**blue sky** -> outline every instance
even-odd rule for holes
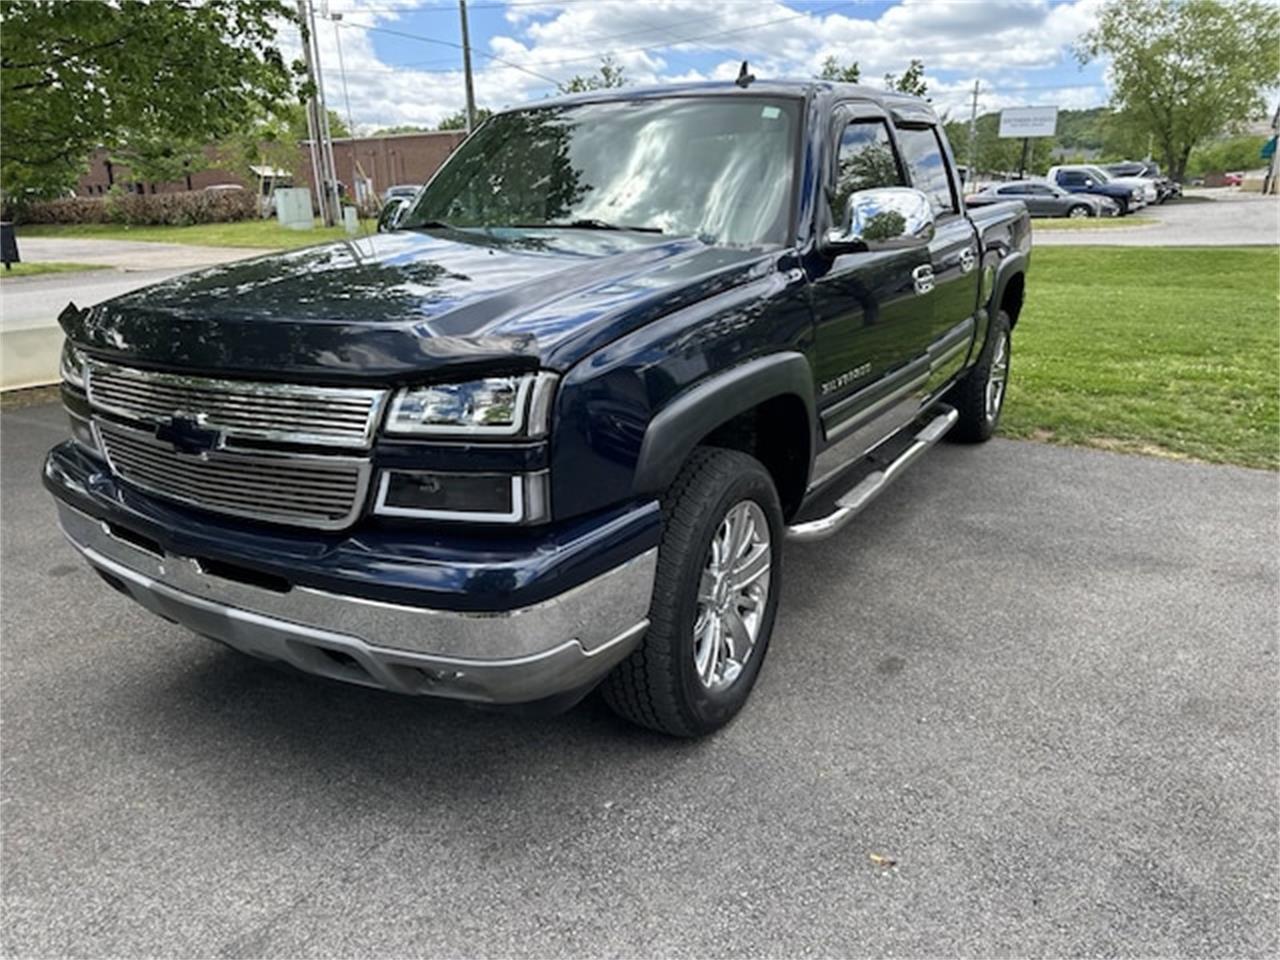
[[[812,76],[827,55],[861,64],[864,82],[879,86],[885,72],[900,72],[914,56],[923,59],[934,105],[954,117],[967,116],[974,79],[981,81],[980,112],[1012,105],[1049,104],[1075,108],[1103,104],[1107,98],[1104,64],[1079,65],[1069,45],[1095,22],[1099,0],[1011,0],[1002,3],[973,0],[618,0],[471,0],[468,5],[478,103],[494,108],[541,98],[573,74],[594,72],[602,55],[611,54],[634,83],[733,77],[745,57],[759,77]],[[463,105],[459,20],[456,0],[315,0],[328,103],[345,116],[349,99],[351,117],[360,130],[401,123],[432,124]],[[339,62],[339,36],[346,83],[345,99]]]

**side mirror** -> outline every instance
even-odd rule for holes
[[[1083,184],[1087,187],[1094,187],[1094,182],[1092,179],[1086,178]]]
[[[871,252],[913,248],[929,244],[935,236],[935,219],[931,203],[925,193],[911,188],[892,187],[857,191],[848,198],[843,226],[828,230],[824,243],[830,252],[866,251]]]
[[[396,229],[401,218],[410,205],[406,198],[398,197],[386,201],[379,214],[377,224],[377,233],[390,232]]]

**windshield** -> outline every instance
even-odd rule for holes
[[[800,102],[791,98],[727,97],[650,99],[534,108],[497,115],[489,120],[450,157],[400,223],[401,227],[577,227],[597,229],[634,229],[701,238],[704,242],[740,246],[778,245],[787,241]]]
[[[1091,176],[1100,183],[1108,183],[1112,179],[1109,175],[1099,168],[1095,167],[1088,167],[1084,169],[1088,175]]]

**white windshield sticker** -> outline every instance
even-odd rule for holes
[[[774,106],[767,106],[762,107],[762,118],[769,119],[775,119],[779,117],[781,112],[779,107]]]

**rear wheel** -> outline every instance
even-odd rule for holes
[[[1010,319],[1005,311],[999,310],[991,319],[984,348],[978,362],[949,392],[947,401],[954,405],[960,416],[948,436],[956,441],[973,443],[986,441],[993,435],[1002,412],[1007,387],[1011,352]]]
[[[1085,205],[1075,205],[1068,209],[1067,216],[1074,219],[1087,218],[1092,215],[1089,207]]]
[[[664,499],[664,524],[648,630],[640,646],[606,678],[601,688],[606,703],[623,718],[667,734],[688,737],[709,734],[730,721],[746,701],[761,669],[772,631],[780,583],[783,518],[773,479],[758,460],[738,451],[698,447]]]

